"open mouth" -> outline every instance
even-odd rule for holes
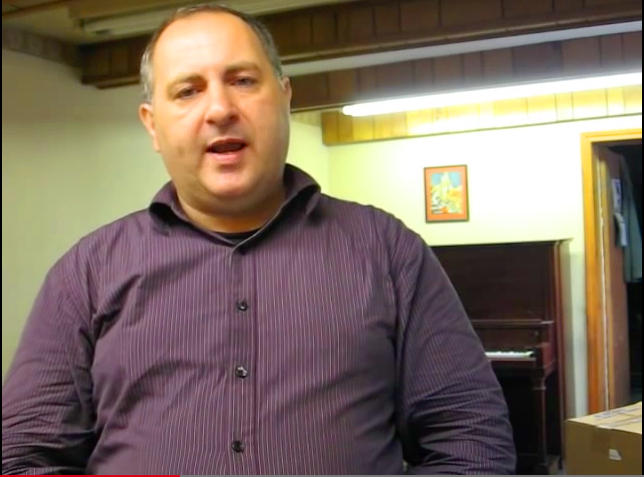
[[[222,154],[240,151],[242,149],[246,147],[246,143],[240,139],[235,139],[231,138],[231,139],[218,140],[210,144],[207,149],[208,153]]]

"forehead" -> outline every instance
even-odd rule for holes
[[[200,64],[212,62],[243,61],[253,61],[259,64],[269,64],[268,59],[261,42],[252,28],[237,16],[224,12],[199,12],[184,18],[179,19],[170,24],[161,34],[154,49],[153,56],[153,68],[156,72],[159,67],[164,70],[180,64],[191,63]]]

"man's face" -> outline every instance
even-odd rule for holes
[[[290,85],[287,78],[277,79],[260,41],[250,27],[233,15],[222,12],[203,12],[175,21],[161,34],[153,54],[153,97],[151,105],[141,105],[140,116],[152,138],[154,147],[162,156],[182,202],[204,213],[235,216],[252,212],[281,190],[283,169],[288,146],[289,133]]]

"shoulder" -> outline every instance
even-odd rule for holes
[[[402,260],[405,255],[423,253],[424,249],[428,248],[422,238],[391,213],[371,205],[365,205],[350,201],[334,198],[321,193],[321,199],[319,204],[322,214],[349,234],[365,236],[363,241],[379,248],[385,253],[391,261]]]
[[[153,220],[148,209],[134,212],[102,226],[81,237],[54,265],[53,269],[61,272],[70,273],[72,269],[77,273],[81,270],[89,271],[105,265],[109,259],[128,260],[142,241],[150,232],[154,226]]]
[[[114,253],[114,247],[119,248],[126,248],[137,242],[149,234],[154,225],[154,223],[149,211],[145,209],[127,215],[100,227],[81,238],[78,242],[76,246],[79,250],[91,255],[103,251],[108,247]]]

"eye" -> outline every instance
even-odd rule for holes
[[[254,77],[248,76],[237,77],[233,82],[233,84],[238,86],[247,87],[255,85],[257,81]]]
[[[181,99],[185,99],[195,95],[198,91],[197,87],[191,86],[187,86],[189,87],[184,87],[178,90],[176,94],[175,95],[176,98]]]

